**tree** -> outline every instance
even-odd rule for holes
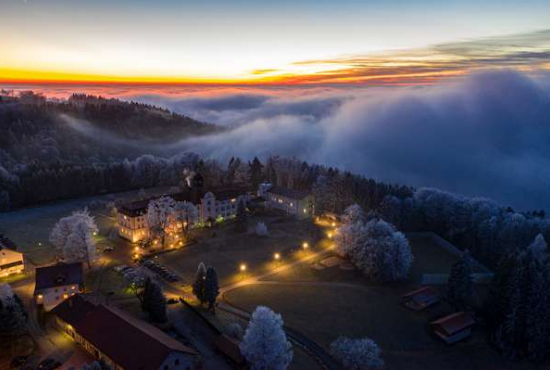
[[[372,340],[368,338],[358,339],[352,339],[345,337],[340,337],[330,344],[330,354],[334,357],[343,365],[345,369],[354,370],[368,370],[379,369],[383,367],[384,363],[383,359],[381,357],[381,352],[377,344]]]
[[[261,236],[268,236],[269,234],[268,228],[267,227],[265,223],[260,221],[260,222],[257,223],[254,230],[255,230],[256,235]]]
[[[166,309],[166,300],[162,291],[162,287],[148,278],[145,283],[142,302],[142,309],[149,314],[150,320],[157,322],[167,322]]]
[[[219,294],[219,286],[218,279],[216,271],[213,267],[208,267],[206,274],[205,282],[204,287],[204,296],[205,300],[209,305],[208,309],[213,311],[215,311],[215,306],[216,300]]]
[[[336,251],[341,255],[349,258],[366,276],[375,281],[395,281],[405,278],[413,261],[413,256],[408,241],[402,233],[396,230],[394,226],[380,219],[375,218],[366,223],[359,221],[352,223],[346,223],[339,228],[335,240]]]
[[[469,252],[467,249],[462,255],[461,260],[453,264],[448,280],[446,292],[446,296],[449,302],[458,310],[464,309],[471,298],[472,294],[472,260]]]
[[[60,219],[53,228],[50,235],[50,242],[57,247],[58,253],[62,256],[65,261],[86,261],[89,269],[97,258],[98,254],[95,242],[93,236],[97,233],[98,229],[93,218],[89,214],[87,209],[75,212],[70,216]]]
[[[245,333],[243,340],[240,345],[241,352],[249,364],[252,370],[283,370],[288,367],[293,357],[292,347],[291,343],[287,340],[283,327],[283,321],[280,314],[277,314],[267,307],[263,306],[258,306],[254,311]]]
[[[548,246],[543,235],[542,234],[538,234],[534,240],[529,247],[529,248],[533,253],[536,258],[540,259],[547,258],[549,255],[549,251]]]
[[[190,202],[185,201],[181,202],[176,202],[174,208],[174,218],[177,223],[181,223],[182,236],[185,240],[188,235],[188,231],[192,223],[194,223],[198,216],[198,212],[196,206]]]
[[[205,282],[207,270],[203,262],[200,262],[198,266],[197,272],[195,278],[195,280],[192,286],[192,290],[195,297],[199,300],[201,304],[206,302],[205,291]]]
[[[262,180],[262,170],[263,166],[262,164],[257,157],[254,157],[253,161],[249,163],[249,181],[253,189],[257,190]]]
[[[164,249],[165,242],[166,230],[173,218],[174,212],[176,207],[176,203],[173,198],[164,195],[163,197],[149,201],[147,217],[149,227],[153,233],[161,238],[161,245]]]
[[[13,293],[10,284],[4,283],[0,285],[0,333],[20,334],[26,330],[27,314],[21,301],[18,296]]]
[[[237,207],[236,220],[236,222],[235,227],[236,231],[241,233],[246,232],[248,225],[248,215],[246,210],[246,206],[244,200],[240,200]]]
[[[346,224],[354,224],[361,221],[364,221],[365,217],[363,209],[357,204],[355,204],[348,206],[344,211],[344,213],[341,218],[342,218],[342,222]]]
[[[139,300],[140,304],[143,304],[143,298],[145,285],[147,280],[149,279],[145,273],[138,269],[133,270],[124,274],[124,279],[127,283],[127,287],[138,300]]]

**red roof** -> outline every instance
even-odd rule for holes
[[[444,331],[449,336],[453,335],[474,325],[475,322],[471,314],[462,311],[444,317],[432,322],[431,321],[431,325],[438,326],[438,328]]]
[[[139,370],[158,369],[169,355],[174,352],[179,352],[191,355],[199,355],[196,351],[186,346],[155,327],[135,318],[120,310],[102,305],[94,305],[88,302],[87,304],[79,301],[86,301],[79,294],[68,299],[55,308],[52,312],[73,327],[75,331],[117,364],[127,370]],[[74,313],[73,310],[81,310],[85,313]]]
[[[413,291],[408,293],[403,296],[403,299],[411,299],[419,303],[423,303],[431,301],[435,299],[438,299],[440,295],[438,290],[430,286],[426,286]]]

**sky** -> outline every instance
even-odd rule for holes
[[[120,0],[0,0],[0,34],[10,36],[0,38],[0,82],[53,82],[196,83],[270,83],[274,84],[389,83],[384,77],[390,76],[393,84],[428,83],[430,79],[465,73],[463,62],[479,55],[469,55],[471,42],[526,34],[533,35],[550,28],[550,2],[541,0],[506,1],[484,0],[438,1],[432,0],[410,1],[387,0],[337,1],[313,0],[250,1]],[[517,51],[538,52],[542,45],[532,40],[504,44],[499,52]],[[455,42],[469,49],[437,49],[441,45],[450,45]],[[507,61],[491,61],[498,66]],[[548,33],[543,35],[548,47]],[[485,48],[484,52],[495,51]]]
[[[0,89],[36,90],[50,97],[65,98],[74,93],[85,93],[155,104],[199,120],[232,128],[223,134],[182,140],[169,150],[194,152],[224,161],[233,156],[265,158],[270,155],[286,155],[359,173],[379,180],[416,186],[431,186],[472,196],[485,196],[521,209],[550,209],[550,33],[550,0],[467,0],[455,1],[339,0],[221,1],[117,0],[0,0]],[[70,127],[85,133],[86,124],[71,121]]]

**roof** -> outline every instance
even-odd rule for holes
[[[240,195],[248,193],[251,189],[241,186],[226,186],[224,187],[219,187],[213,188],[207,191],[201,190],[197,192],[193,192],[191,189],[187,189],[181,192],[168,195],[178,202],[190,202],[196,205],[200,204],[202,199],[207,192],[211,192],[217,200],[224,200],[238,197]],[[160,198],[160,196],[152,197],[142,200],[131,202],[121,205],[118,209],[119,212],[130,217],[134,217],[142,215],[146,213],[150,201]]]
[[[439,291],[432,287],[426,286],[408,293],[403,296],[403,299],[411,299],[419,303],[423,303],[428,302],[434,299],[436,299],[440,297]]]
[[[36,282],[35,291],[59,286],[74,284],[79,284],[83,283],[83,266],[81,262],[67,264],[63,263],[45,267],[37,267],[35,278]]]
[[[245,361],[244,357],[241,353],[239,346],[239,342],[235,339],[230,337],[225,334],[221,334],[215,341],[215,345],[218,350],[228,357],[234,362],[239,365],[244,363]]]
[[[79,295],[75,295],[66,300],[51,311],[65,322],[73,327],[75,331],[118,365],[127,370],[143,370],[159,368],[168,356],[175,351],[191,355],[199,355],[196,351],[186,346],[155,327],[132,317],[124,311],[115,308],[102,305],[95,305],[87,301]],[[83,312],[74,313],[75,310]]]
[[[0,250],[5,249],[3,248],[15,251],[17,250],[17,245],[10,239],[4,235],[2,234],[0,234]]]
[[[448,335],[453,335],[474,325],[475,322],[471,314],[462,311],[444,317],[432,322],[431,321],[431,325],[438,326],[442,330]]]
[[[298,190],[280,187],[276,187],[274,186],[267,190],[268,193],[270,193],[290,198],[299,200],[303,199],[309,195],[310,195],[309,192]]]

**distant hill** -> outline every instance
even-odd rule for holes
[[[188,117],[150,105],[104,98],[95,96],[75,94],[65,101],[48,101],[44,96],[30,92],[23,92],[19,97],[0,96],[0,163],[7,167],[6,162],[24,162],[35,160],[48,164],[63,164],[78,161],[86,162],[90,160],[99,161],[116,158],[120,159],[148,153],[159,153],[170,144],[189,137],[209,134],[223,130],[217,126],[196,121]]]

